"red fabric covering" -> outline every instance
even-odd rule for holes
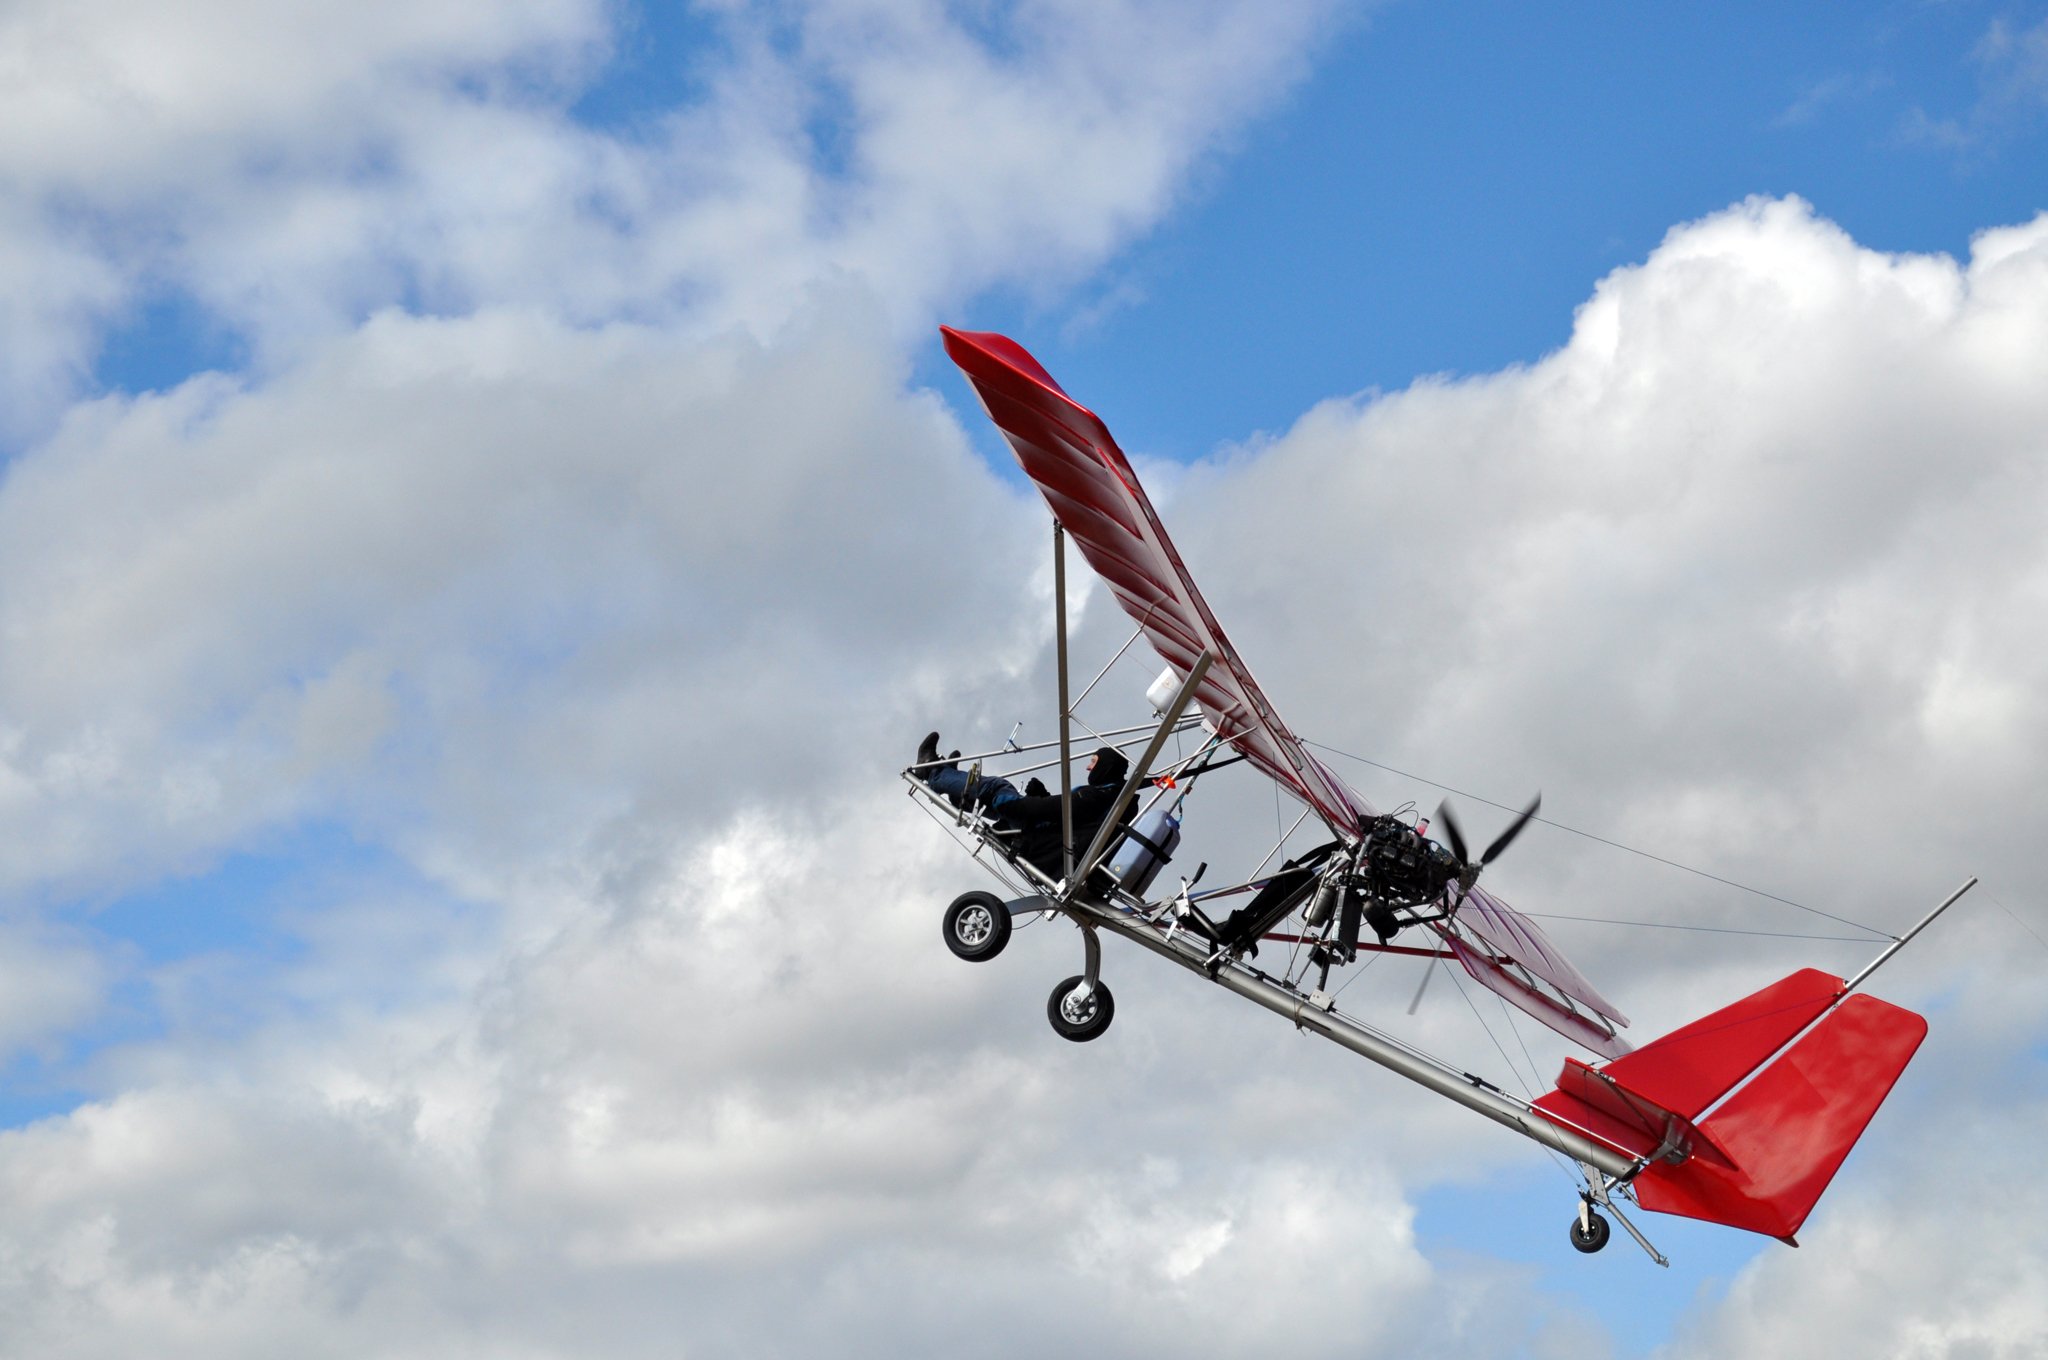
[[[1194,699],[1213,729],[1255,765],[1317,811],[1333,833],[1349,842],[1358,839],[1360,815],[1372,815],[1369,804],[1305,749],[1272,707],[1200,595],[1128,462],[1100,419],[1067,395],[1021,346],[1001,335],[942,329],[947,352],[969,377],[991,417],[1073,541],[1166,662],[1184,678],[1204,649],[1215,658]]]
[[[1716,1110],[1701,1126],[1734,1165],[1696,1156],[1677,1166],[1653,1164],[1634,1183],[1644,1208],[1703,1219],[1787,1239],[1796,1233],[1924,1038],[1927,1027],[1922,1016],[1860,993],[1849,998]]]

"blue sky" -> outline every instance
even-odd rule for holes
[[[961,739],[1044,707],[1043,516],[937,342],[938,323],[1015,335],[1140,458],[1233,635],[1308,735],[1508,799],[1539,785],[1573,824],[1892,926],[1974,871],[2039,932],[2037,738],[2048,739],[2038,528],[2048,456],[2048,5],[1951,1],[1866,8],[1120,3],[467,4],[79,9],[40,0],[1,22],[0,354],[0,1256],[0,1303],[37,1353],[314,1354],[668,1354],[665,1344],[897,1354],[993,1336],[1019,1356],[1083,1342],[1119,1353],[1756,1355],[1762,1337],[2028,1353],[2046,1338],[2039,1178],[2015,1161],[2043,1114],[2040,940],[1997,910],[1971,914],[1889,971],[1886,994],[1936,1016],[1935,1035],[1798,1251],[1646,1214],[1675,1269],[1658,1273],[1625,1241],[1590,1263],[1563,1244],[1570,1192],[1499,1133],[1120,959],[1114,1040],[1071,1051],[1036,1020],[1067,952],[1040,931],[993,969],[959,969],[929,937],[962,867],[887,778],[931,722]],[[1532,908],[1796,930],[1763,903],[1534,833],[1518,846],[1511,897]],[[1635,943],[1558,931],[1652,1034],[1810,960],[1791,947],[1697,935]],[[1962,1245],[1917,1277],[1883,1243],[1939,1233],[2007,1266],[1965,1282]],[[1351,1332],[1297,1306],[1305,1275],[1355,1305]],[[1418,1020],[1427,1042],[1483,1044],[1448,1010]],[[1084,645],[1122,637],[1093,609]]]
[[[1341,27],[1305,82],[1194,183],[1186,206],[1072,296],[985,301],[989,328],[1034,335],[1039,356],[1075,390],[1113,393],[1124,437],[1137,447],[1188,458],[1255,431],[1279,431],[1319,399],[1372,388],[1396,389],[1430,372],[1473,373],[1531,361],[1562,344],[1593,279],[1647,255],[1672,227],[1753,195],[1799,195],[1866,245],[1884,251],[1964,253],[1977,230],[2030,219],[2048,199],[2048,112],[2038,68],[2042,58],[1996,51],[1987,32],[2037,32],[2040,7],[1915,2],[1871,7],[1732,5],[1712,14],[1611,4],[1542,11],[1512,4],[1390,5]]]

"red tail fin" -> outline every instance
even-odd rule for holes
[[[1854,995],[1838,1003],[1842,981],[1809,968],[1598,1069],[1569,1060],[1556,1089],[1535,1102],[1540,1111],[1651,1162],[1633,1183],[1643,1207],[1712,1221],[1791,1240],[1927,1033],[1922,1017],[1867,995]],[[1746,1078],[1749,1082],[1705,1118],[1698,1116]],[[1818,1016],[1822,1019],[1782,1053],[1778,1052]]]

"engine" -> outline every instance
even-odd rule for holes
[[[1370,821],[1360,866],[1370,885],[1372,894],[1392,905],[1420,906],[1437,900],[1457,872],[1456,861],[1449,850],[1426,837],[1394,815],[1381,815]]]

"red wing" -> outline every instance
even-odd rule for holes
[[[948,355],[964,370],[1025,472],[1043,493],[1053,513],[1116,598],[1175,672],[1184,677],[1205,649],[1215,658],[1194,698],[1212,728],[1253,764],[1309,805],[1345,841],[1356,841],[1361,817],[1373,815],[1369,805],[1306,749],[1274,711],[1197,590],[1127,460],[1099,418],[1070,398],[1022,347],[1001,335],[942,329]]]
[[[1473,888],[1459,908],[1452,923],[1480,942],[1489,953],[1505,956],[1562,994],[1618,1025],[1626,1027],[1630,1021],[1592,986],[1553,944],[1535,922],[1484,889]]]
[[[1446,943],[1465,971],[1479,983],[1556,1032],[1605,1057],[1621,1057],[1631,1047],[1609,1029],[1513,973],[1454,934],[1445,933]]]
[[[1470,976],[1549,1028],[1606,1057],[1615,1059],[1630,1051],[1630,1046],[1613,1031],[1629,1022],[1613,1004],[1600,995],[1533,921],[1483,889],[1473,888],[1450,920],[1436,926]]]

